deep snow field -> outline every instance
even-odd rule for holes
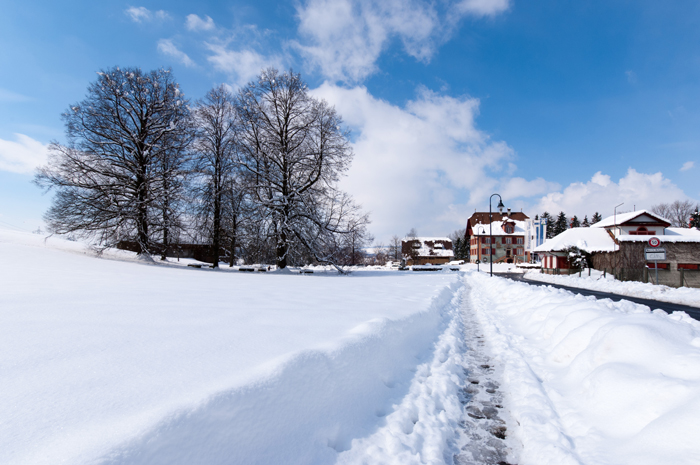
[[[620,281],[610,274],[603,276],[603,272],[596,270],[590,270],[590,277],[587,270],[583,270],[580,278],[578,274],[568,275],[550,275],[532,271],[525,274],[526,279],[534,280],[574,287],[606,292],[629,296],[662,301],[700,307],[700,289],[687,287],[675,288],[663,285],[633,281]],[[650,273],[651,280],[654,273]]]
[[[488,276],[465,267],[463,272],[407,272],[361,269],[348,276],[226,272],[141,262],[128,252],[106,251],[100,259],[82,243],[0,230],[0,463],[5,464],[484,464],[499,461],[514,464],[692,464],[700,455],[700,324],[683,313],[667,314],[625,301],[617,303]]]

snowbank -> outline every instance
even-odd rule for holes
[[[587,276],[589,271],[585,270],[580,278],[576,275],[550,275],[537,272],[530,272],[523,276],[527,279],[558,284],[573,287],[607,292],[629,296],[700,307],[700,289],[683,287],[679,288],[673,288],[663,285],[655,285],[651,283],[644,283],[633,281],[619,281],[609,274],[603,277],[603,273],[597,270],[591,270],[591,277]],[[653,272],[650,272],[650,278],[653,278]]]
[[[520,426],[515,432],[523,445],[519,465],[614,464],[654,465],[663,464],[696,464],[700,454],[700,421],[700,324],[683,313],[668,314],[626,301],[615,302],[576,295],[563,290],[539,287],[469,272],[467,294],[472,308],[477,314],[494,357],[504,366],[503,377],[506,405]]]
[[[242,463],[334,463],[340,452],[351,449],[353,439],[369,437],[381,428],[385,417],[411,392],[412,380],[435,360],[435,343],[454,318],[452,300],[460,281],[457,273],[358,272],[347,278],[334,275],[307,276],[258,273],[227,273],[99,259],[82,244],[52,238],[45,242],[37,236],[0,233],[1,268],[0,319],[0,463],[16,464],[91,463]]]

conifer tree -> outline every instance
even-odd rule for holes
[[[541,216],[541,220],[546,222],[547,225],[546,236],[547,239],[554,237],[554,222],[553,218],[549,213],[545,211]]]
[[[558,216],[553,228],[553,234],[554,236],[558,235],[562,233],[568,229],[568,223],[566,214],[562,210]]]
[[[591,223],[591,224],[595,224],[601,221],[602,221],[602,216],[597,212],[596,211],[592,218]]]
[[[576,215],[572,219],[571,224],[571,228],[581,227],[581,224]]]
[[[583,222],[581,224],[582,227],[590,227],[590,224],[588,220],[587,215],[585,215]]]

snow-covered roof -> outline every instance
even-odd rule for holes
[[[676,228],[670,227],[665,229],[665,234],[653,236],[659,238],[662,244],[665,242],[669,243],[686,242],[700,242],[700,231],[696,229],[682,228]],[[647,242],[651,236],[627,235],[618,235],[618,241],[629,242]]]
[[[410,238],[406,237],[402,242],[411,242],[420,241],[420,248],[413,248],[419,257],[449,257],[454,255],[454,252],[451,247],[449,248],[442,247],[442,242],[447,242],[452,244],[452,240],[446,237],[414,237]],[[427,244],[431,242],[432,246]]]
[[[595,252],[611,252],[615,250],[615,244],[608,232],[604,229],[598,228],[580,227],[578,228],[571,228],[552,238],[547,240],[541,245],[535,248],[533,252],[546,252],[561,251],[569,247],[575,246],[590,253]],[[631,236],[634,237],[643,237],[641,236]]]
[[[507,222],[516,224],[515,225],[513,233],[506,233],[502,227],[503,222],[499,221],[495,221],[491,223],[492,229],[492,234],[489,233],[489,224],[476,224],[472,226],[472,231],[474,236],[501,236],[526,235],[526,221],[510,220]]]
[[[671,224],[671,222],[657,214],[646,210],[639,210],[637,211],[622,213],[608,217],[590,226],[593,228],[604,228],[622,224],[643,215],[647,215],[657,220],[666,222]]]

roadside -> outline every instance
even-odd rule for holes
[[[658,300],[636,297],[591,289],[576,287],[541,281],[532,280],[520,273],[498,273],[498,276],[535,286],[548,286],[569,291],[573,293],[588,296],[592,296],[598,299],[610,299],[616,302],[624,300],[647,306],[652,310],[661,309],[667,313],[680,312],[685,312],[692,318],[700,321],[700,308],[693,306],[686,305]]]
[[[687,287],[678,288],[635,281],[620,281],[610,274],[597,270],[584,270],[579,277],[578,273],[569,275],[553,275],[536,272],[529,272],[525,274],[525,280],[536,281],[592,290],[661,302],[666,302],[697,307],[700,308],[700,289]],[[653,272],[649,278],[653,279]]]

